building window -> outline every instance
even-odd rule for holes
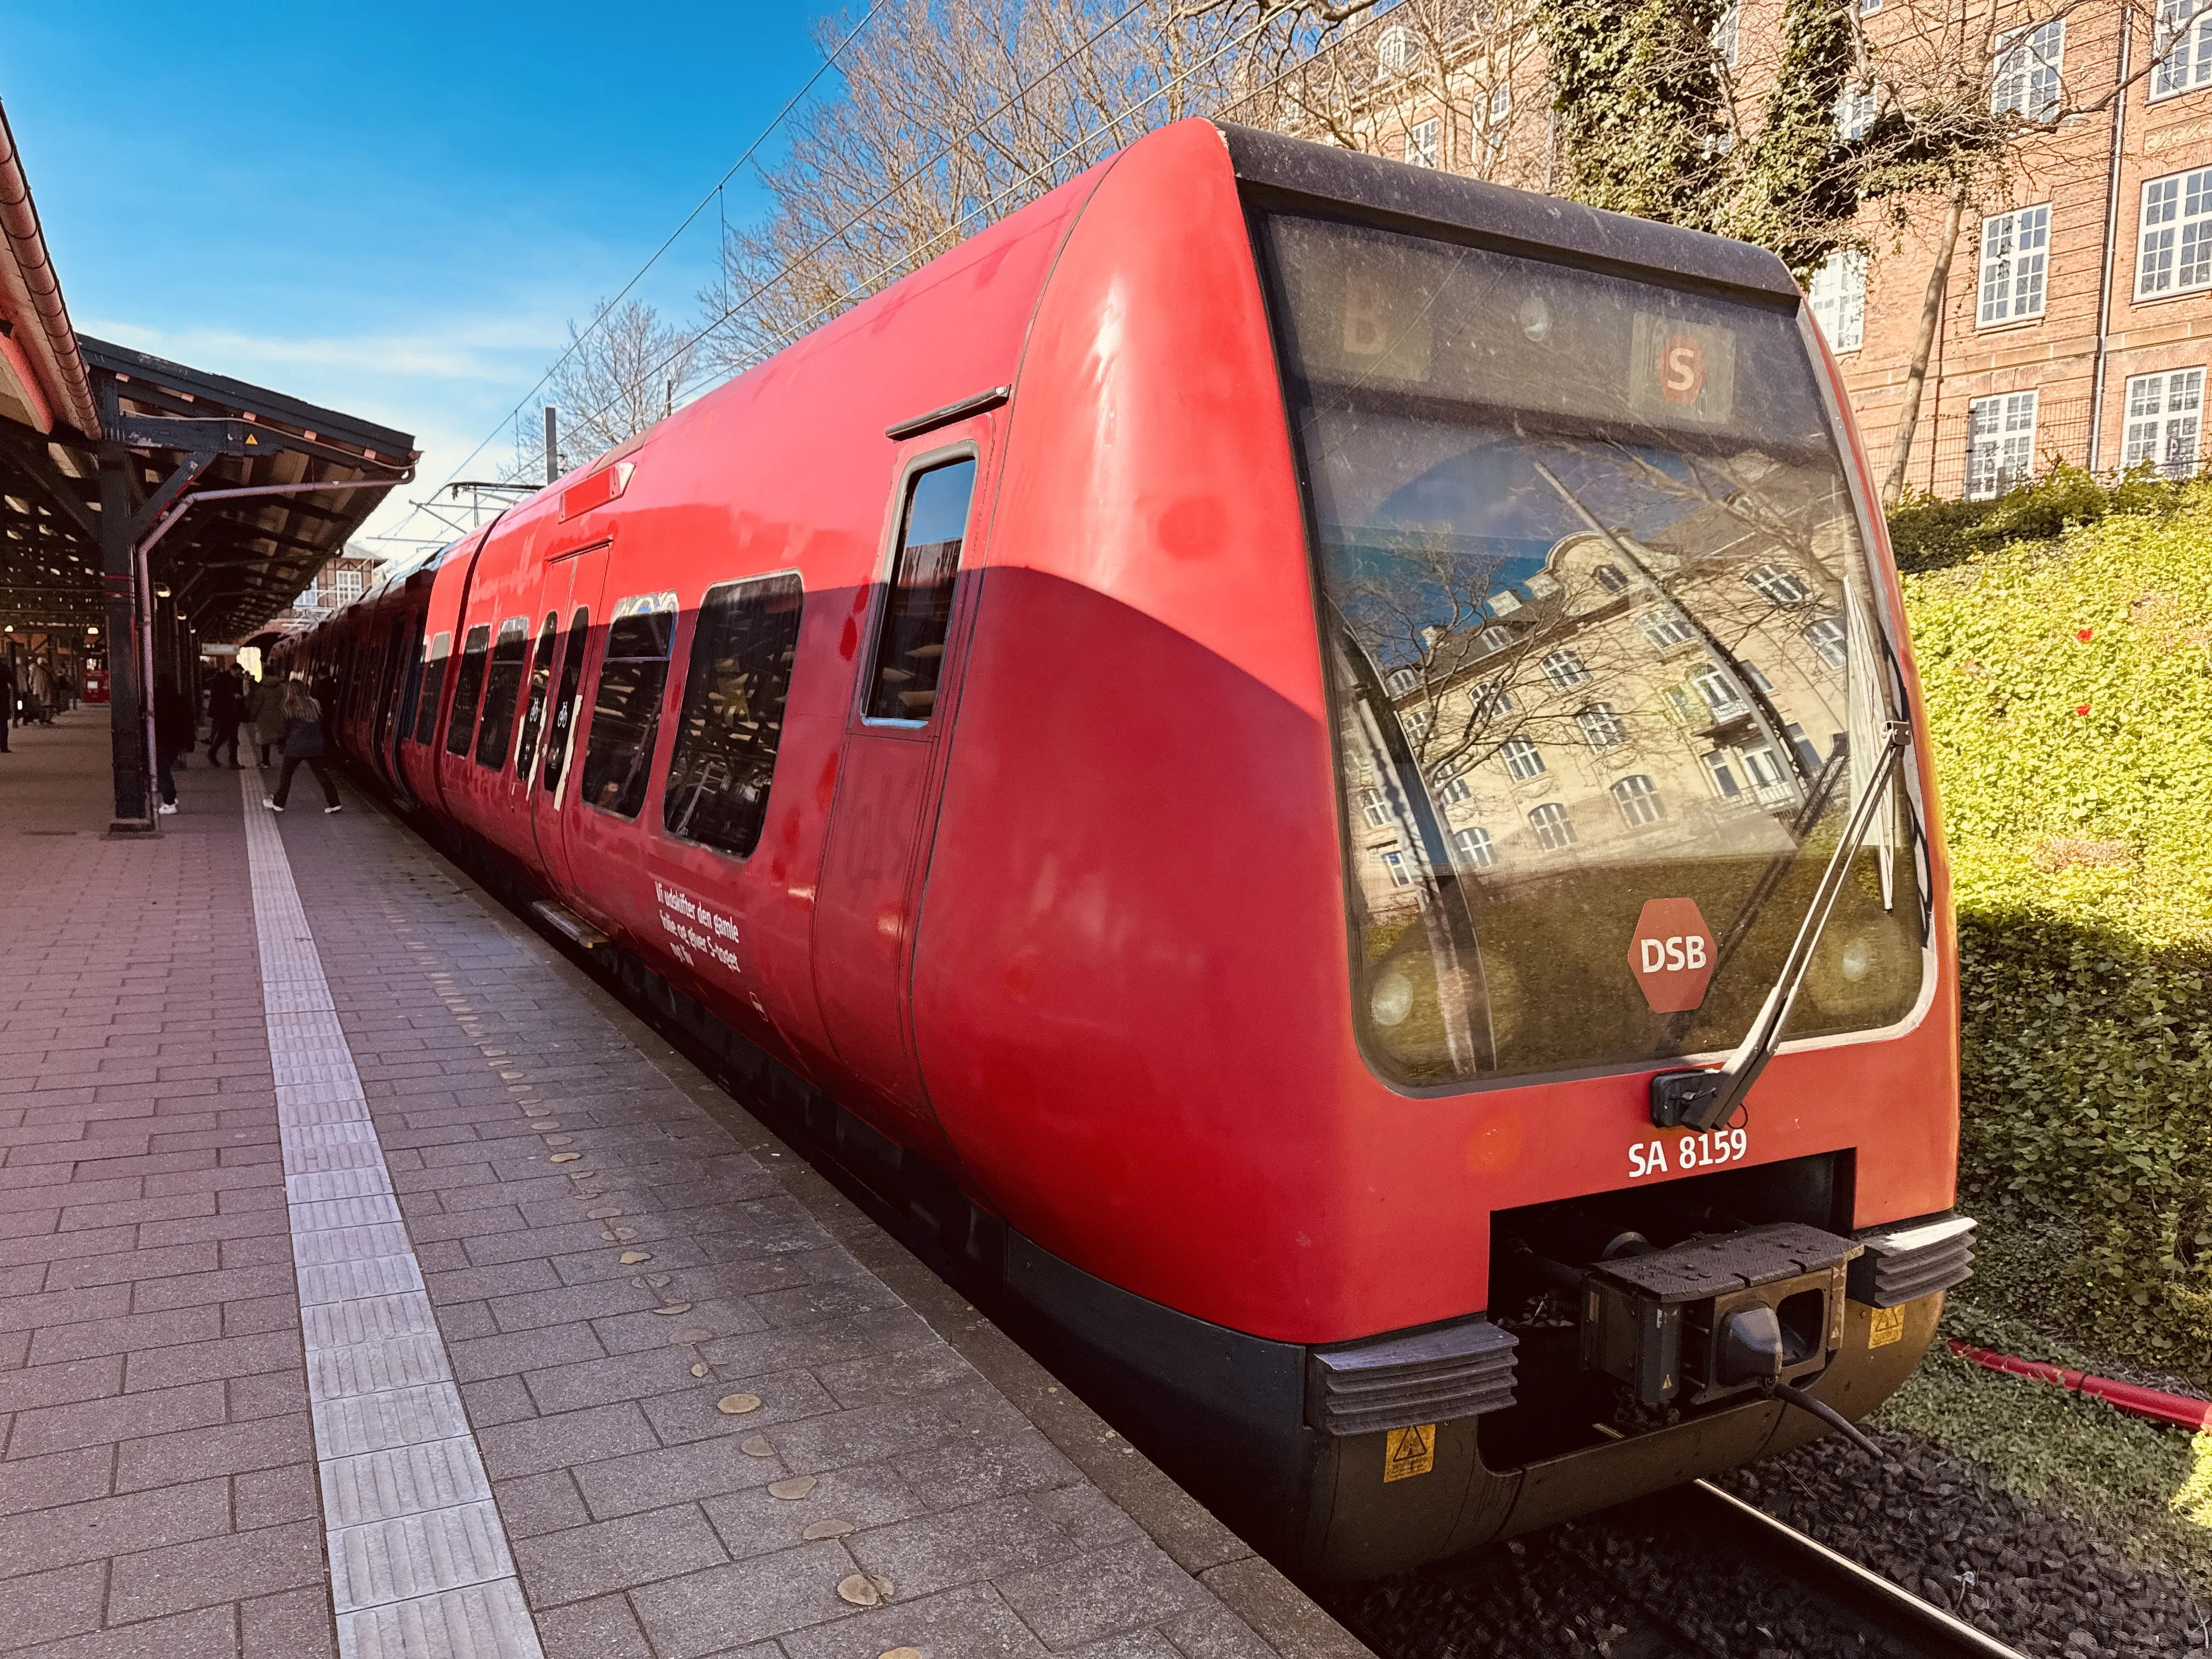
[[[366,588],[365,573],[356,569],[340,569],[331,573],[330,587],[332,603],[342,605],[358,600],[362,597]]]
[[[1501,82],[1492,88],[1488,99],[1480,143],[1483,161],[1492,165],[1506,155],[1512,106],[1512,94],[1510,83]]]
[[[1737,658],[1735,665],[1748,679],[1753,686],[1760,693],[1771,696],[1774,690],[1772,684],[1755,664],[1747,659]]]
[[[1626,590],[1629,584],[1629,578],[1612,563],[1601,563],[1593,568],[1592,575],[1598,586],[1607,592],[1617,594]]]
[[[2186,478],[2195,473],[2198,454],[2201,410],[2205,369],[2197,368],[2129,378],[2125,385],[2126,411],[2122,464],[2124,469],[2148,463],[2172,479]]]
[[[1691,683],[1704,701],[1715,720],[1724,719],[1744,712],[1746,703],[1738,688],[1726,672],[1717,665],[1710,665],[1692,676]]]
[[[2038,393],[2031,391],[1976,398],[1970,403],[1970,444],[1966,475],[1966,499],[1992,499],[2027,481],[2032,475]]]
[[[1714,51],[1729,68],[1738,67],[1741,11],[1741,0],[1726,0],[1713,26],[1711,37]]]
[[[1739,756],[1751,782],[1755,797],[1763,804],[1774,805],[1793,800],[1797,797],[1783,764],[1771,747],[1764,746],[1739,751]]]
[[[1800,757],[1805,773],[1809,775],[1819,772],[1822,766],[1821,757],[1801,725],[1792,723],[1784,726],[1784,737]]]
[[[1418,707],[1403,710],[1399,717],[1401,729],[1408,739],[1418,742],[1425,737],[1431,724],[1433,711],[1425,707]]]
[[[1838,97],[1836,107],[1836,123],[1838,138],[1847,142],[1861,139],[1874,122],[1878,105],[1878,94],[1871,88],[1863,90],[1847,84]]]
[[[1413,884],[1413,876],[1407,865],[1405,855],[1401,851],[1384,851],[1379,857],[1394,886],[1402,888]]]
[[[1463,775],[1466,762],[1455,759],[1444,763],[1437,769],[1435,798],[1441,804],[1448,805],[1463,802],[1471,798],[1472,789]]]
[[[1477,720],[1486,720],[1513,710],[1516,705],[1504,681],[1493,680],[1477,684],[1471,699],[1473,711]]]
[[[1825,618],[1813,623],[1803,630],[1803,636],[1822,662],[1830,668],[1841,669],[1845,665],[1847,653],[1846,632],[1844,623],[1837,618]]]
[[[1638,629],[1654,647],[1663,650],[1685,643],[1694,637],[1692,630],[1681,614],[1670,607],[1658,607],[1644,611],[1636,618]]]
[[[1544,803],[1533,809],[1528,817],[1538,846],[1547,850],[1560,850],[1573,845],[1577,838],[1575,829],[1565,806],[1557,803]]]
[[[2000,39],[1991,103],[1992,113],[2017,112],[2030,120],[2042,121],[2055,114],[2060,106],[2064,33],[2063,17],[2038,26],[2012,32]]]
[[[1494,616],[1504,617],[1523,608],[1521,599],[1509,588],[1490,594],[1486,602]]]
[[[1811,309],[1832,350],[1840,354],[1860,349],[1863,343],[1867,264],[1864,255],[1853,250],[1838,250],[1814,275],[1810,289]]]
[[[1368,826],[1373,828],[1387,828],[1390,818],[1389,810],[1382,793],[1378,788],[1368,787],[1359,791],[1363,816]]]
[[[1493,867],[1497,860],[1492,837],[1486,829],[1474,827],[1459,830],[1453,836],[1453,844],[1460,862],[1469,869],[1483,870]]]
[[[1418,53],[1418,47],[1411,30],[1401,26],[1386,28],[1379,37],[1376,48],[1378,63],[1384,76],[1403,75],[1413,67]]]
[[[1407,133],[1404,159],[1410,164],[1434,169],[1440,166],[1439,150],[1441,123],[1439,118],[1431,118],[1411,125]]]
[[[2212,168],[2151,180],[2143,186],[2141,242],[2136,293],[2137,299],[2212,286]]]
[[[1506,649],[1513,643],[1514,636],[1511,631],[1504,626],[1493,624],[1482,629],[1477,636],[1477,647],[1483,654],[1491,654]]]
[[[2154,100],[2212,83],[2212,7],[2207,7],[2204,0],[2161,0],[2153,42],[2156,60],[2150,94]]]
[[[1812,597],[1810,588],[1796,572],[1771,562],[1759,566],[1745,574],[1744,580],[1772,605],[1782,607],[1802,603]]]
[[[1978,325],[1986,325],[2041,315],[2044,312],[2050,216],[2048,204],[1992,216],[1983,222]]]
[[[1419,684],[1419,675],[1413,668],[1401,668],[1391,673],[1385,683],[1388,694],[1394,698],[1401,697],[1413,691]]]
[[[1523,584],[1532,598],[1540,599],[1551,598],[1559,592],[1559,585],[1554,578],[1546,572],[1537,572],[1528,576]]]
[[[1648,775],[1637,775],[1621,778],[1612,786],[1611,792],[1625,824],[1632,830],[1662,821],[1664,812],[1653,781]]]
[[[1707,751],[1701,758],[1716,794],[1723,799],[1735,799],[1741,795],[1741,788],[1729,764],[1729,758],[1724,750]]]
[[[1516,781],[1528,781],[1544,773],[1547,768],[1535,744],[1524,738],[1516,736],[1501,744],[1499,750],[1510,775]]]
[[[1590,676],[1578,654],[1571,649],[1561,648],[1548,654],[1541,660],[1541,668],[1552,684],[1561,690],[1572,690],[1587,682]]]
[[[1601,751],[1620,745],[1627,740],[1625,727],[1611,703],[1600,702],[1589,705],[1577,713],[1576,720],[1594,751]]]
[[[1862,15],[1871,15],[1880,11],[1882,5],[1882,0],[1860,0],[1859,10]]]

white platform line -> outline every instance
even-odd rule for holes
[[[413,1250],[274,817],[262,805],[258,773],[241,775],[249,863],[313,1425],[341,1659],[544,1659]]]

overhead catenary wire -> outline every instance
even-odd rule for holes
[[[861,222],[866,213],[969,138],[981,135],[981,122],[962,131],[932,158],[858,213],[840,223],[817,241],[755,284],[744,298],[722,309],[656,363],[648,373],[658,374],[691,350],[807,257]],[[1212,67],[1275,20],[1265,15],[1204,58],[1137,100],[1129,103],[1015,181],[999,198],[1045,178],[1062,163],[1157,100],[1173,93],[1200,71]],[[859,303],[872,295],[871,284],[915,261],[920,252],[957,234],[993,206],[985,203],[972,209],[897,259],[884,262],[799,324],[775,335],[768,356],[789,345],[845,306]],[[1141,7],[1141,0],[1085,43],[1087,47]],[[1074,58],[1072,52],[1018,93],[1025,92]],[[609,400],[589,416],[595,419],[612,410],[618,400]],[[685,383],[684,392],[705,382],[703,379]],[[1001,113],[1006,104],[991,112]]]
[[[454,468],[441,492],[498,437],[568,359],[584,344],[710,204],[720,204],[726,185],[744,167],[874,19],[890,0],[872,0],[866,11],[794,92],[686,216],[514,406]],[[388,532],[392,539],[423,509],[419,503]]]

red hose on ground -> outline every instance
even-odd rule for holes
[[[2104,1400],[2118,1409],[2193,1430],[2212,1427],[2212,1403],[1977,1347],[1956,1340],[1948,1344],[1952,1352],[1993,1370],[2045,1382]]]

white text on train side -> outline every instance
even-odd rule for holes
[[[740,937],[736,920],[719,914],[687,894],[654,882],[662,930],[668,935],[670,952],[687,966],[696,965],[697,957],[704,955],[733,973],[739,970],[738,961],[732,949]]]
[[[1659,1139],[1634,1143],[1628,1149],[1630,1179],[1696,1170],[1744,1160],[1747,1154],[1747,1130],[1738,1128],[1680,1136],[1671,1143]]]

